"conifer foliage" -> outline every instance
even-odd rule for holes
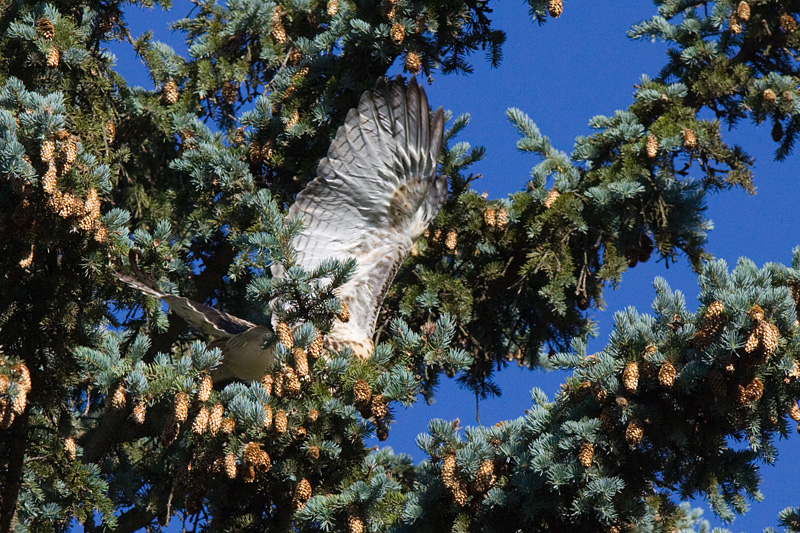
[[[739,511],[758,490],[756,461],[774,461],[773,441],[799,419],[798,302],[800,295],[800,250],[791,266],[707,263],[704,197],[732,187],[753,188],[752,161],[741,148],[725,144],[718,119],[771,121],[779,158],[788,154],[800,129],[796,102],[797,4],[787,1],[656,2],[659,15],[632,28],[630,36],[663,38],[675,47],[661,78],[640,80],[628,109],[591,120],[592,135],[577,139],[572,154],[558,151],[523,111],[510,108],[506,117],[521,135],[516,147],[539,158],[527,187],[505,199],[487,199],[473,191],[470,167],[484,151],[457,140],[470,117],[450,117],[440,171],[449,181],[448,201],[391,286],[380,315],[373,354],[362,360],[348,347],[325,351],[324,337],[348,312],[335,291],[354,272],[354,261],[330,260],[311,272],[297,267],[290,241],[304,222],[283,216],[361,93],[390,72],[427,77],[471,71],[467,55],[482,48],[493,65],[501,61],[504,33],[491,25],[491,1],[201,0],[174,28],[186,36],[189,52],[183,56],[148,33],[132,37],[125,18],[132,2],[0,0],[0,326],[0,533],[63,530],[76,521],[88,531],[159,529],[177,520],[213,531],[671,530],[696,527],[697,514],[677,499],[702,493],[724,519]],[[441,375],[456,376],[478,395],[499,394],[491,374],[509,361],[571,368],[574,372],[554,400],[535,389],[529,413],[488,429],[435,420],[417,442],[430,458],[418,465],[386,448],[368,450],[365,438],[389,439],[396,407],[432,397]],[[154,300],[119,284],[115,270],[145,271],[160,287],[266,326],[275,361],[258,382],[213,382],[221,351]],[[656,282],[655,316],[621,312],[607,349],[587,357],[582,338],[591,331],[588,309],[602,307],[603,288],[651,256],[674,262],[682,251],[700,274],[700,310],[694,315],[662,279]],[[148,68],[154,90],[129,86],[106,47],[109,40],[130,44]],[[555,21],[577,6],[569,1],[528,0],[534,22]],[[799,511],[787,508],[778,519],[789,530],[800,530]],[[268,265],[277,261],[289,275],[272,279]],[[732,438],[746,441],[746,449],[730,447]]]

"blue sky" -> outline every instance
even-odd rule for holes
[[[563,16],[540,27],[531,21],[523,1],[495,2],[495,26],[508,32],[501,67],[492,70],[480,52],[471,59],[476,71],[471,75],[437,76],[427,90],[431,105],[472,115],[472,123],[458,138],[487,148],[486,158],[472,169],[484,176],[473,187],[499,199],[525,186],[537,158],[516,152],[517,134],[505,118],[506,108],[517,107],[526,112],[558,149],[570,153],[576,136],[589,134],[588,120],[595,115],[609,115],[630,105],[634,85],[644,73],[654,77],[666,61],[665,44],[628,40],[625,32],[633,24],[653,15],[655,8],[648,0],[566,1]],[[710,197],[707,212],[715,225],[707,249],[732,267],[740,256],[748,256],[759,265],[773,261],[789,263],[792,248],[800,243],[797,233],[798,176],[799,153],[780,163],[773,162],[774,143],[770,140],[770,125],[743,124],[736,130],[722,133],[727,142],[740,144],[756,158],[755,175],[757,193],[754,197],[736,189]],[[619,290],[606,290],[607,310],[590,312],[599,325],[599,338],[590,341],[589,353],[602,349],[611,330],[613,313],[630,305],[646,313],[654,297],[652,282],[657,275],[666,278],[672,287],[684,291],[691,308],[696,307],[697,282],[685,259],[668,267],[652,260],[626,273]],[[425,456],[413,443],[431,418],[460,419],[463,425],[475,424],[475,397],[445,379],[432,406],[420,402],[410,410],[400,408],[386,444],[419,460]],[[734,531],[758,531],[775,524],[778,512],[789,505],[800,505],[797,482],[800,460],[797,435],[788,441],[780,441],[777,467],[762,467],[764,502],[753,504],[752,511],[729,527]],[[530,405],[529,389],[539,386],[552,396],[565,374],[525,370],[512,366],[496,376],[504,395],[480,403],[481,422],[487,425],[522,415]],[[187,14],[190,3],[180,0],[172,12],[131,10],[127,17],[134,37],[148,29],[156,30],[156,37],[181,50],[182,37],[165,32],[166,23]],[[133,83],[152,88],[147,71],[126,47],[114,46],[121,72]],[[721,525],[707,509],[706,516],[714,525]]]

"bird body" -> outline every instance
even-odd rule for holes
[[[439,211],[447,193],[446,178],[436,175],[442,140],[444,118],[441,108],[431,116],[423,89],[412,79],[408,86],[398,80],[390,85],[380,80],[374,89],[363,94],[357,108],[350,110],[343,126],[339,128],[326,156],[319,163],[317,176],[298,194],[286,217],[303,219],[306,227],[291,241],[296,253],[296,264],[308,270],[316,269],[324,259],[357,259],[355,274],[340,287],[338,295],[349,311],[349,321],[337,320],[326,340],[328,349],[336,350],[344,345],[350,346],[359,357],[368,357],[372,351],[375,326],[380,307],[398,269],[416,241]],[[223,364],[214,379],[234,377],[244,380],[261,379],[273,358],[272,349],[262,347],[264,336],[272,330],[267,326],[260,326],[180,296],[161,293],[153,281],[118,273],[121,280],[149,295],[161,299],[223,352]],[[271,268],[272,275],[279,278],[285,275],[283,267],[275,262]]]

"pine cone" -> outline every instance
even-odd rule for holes
[[[293,500],[293,502],[295,509],[301,509],[310,498],[312,494],[312,487],[307,479],[303,478],[298,484],[295,489]]]
[[[754,378],[746,387],[746,394],[749,404],[757,401],[761,398],[763,394],[764,388],[763,382],[758,378]]]
[[[240,470],[242,478],[245,483],[253,483],[255,480],[255,470],[254,466],[250,465],[245,465],[243,469]]]
[[[454,231],[450,230],[447,234],[445,241],[445,245],[448,250],[452,251],[456,249],[458,240],[458,234]]]
[[[69,460],[74,461],[77,455],[76,444],[73,438],[70,436],[65,439],[64,444],[64,450],[66,455]]]
[[[116,135],[116,124],[112,121],[108,121],[104,126],[104,131],[106,138],[106,140],[109,145],[113,143],[115,139]]]
[[[639,370],[638,363],[634,361],[630,361],[625,366],[622,377],[622,381],[624,388],[630,392],[636,391],[638,387],[639,377]]]
[[[211,393],[213,389],[213,381],[211,377],[208,373],[204,373],[201,379],[201,382],[198,388],[197,399],[198,402],[205,403],[210,397]]]
[[[451,491],[453,497],[454,503],[462,507],[466,506],[468,499],[468,494],[466,488],[463,483],[459,483],[456,487],[454,487]]]
[[[174,402],[174,413],[173,415],[176,421],[181,424],[185,422],[188,417],[189,397],[187,393],[183,392],[179,392],[175,395]]]
[[[735,11],[734,13],[731,14],[729,21],[729,29],[732,34],[740,34],[743,29],[740,23],[740,21]]]
[[[313,359],[317,359],[323,355],[324,343],[321,332],[317,332],[317,334],[309,349],[309,354]]]
[[[123,411],[126,407],[127,403],[126,388],[125,390],[124,384],[120,383],[116,386],[115,386],[111,393],[109,403],[109,407],[113,410],[119,412]]]
[[[228,81],[223,84],[221,90],[221,96],[224,102],[229,105],[235,103],[238,97],[238,92],[235,83],[232,81]]]
[[[413,75],[417,75],[421,69],[421,61],[419,56],[416,52],[410,51],[406,53],[404,62],[404,66],[405,70]]]
[[[235,429],[235,420],[229,417],[222,420],[220,431],[223,434],[228,435],[232,433]]]
[[[0,395],[5,394],[7,391],[11,382],[10,378],[5,374],[0,374]]]
[[[547,8],[550,16],[554,18],[558,18],[562,14],[563,10],[563,4],[562,0],[549,0]]]
[[[700,330],[694,335],[694,342],[697,347],[702,349],[708,345],[716,334],[725,321],[724,309],[724,303],[717,301],[713,301],[708,307],[700,323]]]
[[[593,459],[594,449],[593,445],[589,442],[584,442],[580,448],[578,454],[578,458],[579,462],[584,468],[588,468],[591,466]]]
[[[218,433],[221,427],[224,411],[223,403],[217,402],[211,409],[208,421],[208,429],[211,435],[214,436]]]
[[[629,445],[634,446],[641,442],[644,436],[644,429],[642,423],[639,419],[633,418],[629,423],[626,429],[625,434],[625,438]]]
[[[272,395],[273,385],[273,377],[271,373],[266,373],[261,379],[261,383],[264,388],[268,394]]]
[[[40,155],[41,161],[45,163],[49,163],[54,160],[55,148],[55,144],[50,140],[45,140],[42,144],[40,151]]]
[[[96,242],[101,243],[105,241],[108,235],[108,230],[104,227],[102,226],[98,226],[95,232],[94,239]]]
[[[161,437],[163,445],[168,446],[174,442],[178,436],[180,429],[180,424],[172,414],[166,421],[163,428]]]
[[[264,419],[262,425],[263,429],[268,429],[272,425],[273,419],[273,414],[272,407],[268,404],[264,404],[263,408],[264,410]]]
[[[684,147],[688,150],[692,150],[696,147],[697,141],[696,135],[694,131],[688,128],[684,128],[682,134],[683,135]]]
[[[666,361],[659,370],[658,376],[659,382],[661,386],[667,388],[671,388],[674,384],[676,377],[676,369],[670,361]]]
[[[772,103],[776,102],[777,98],[776,94],[773,90],[768,88],[764,90],[762,94],[762,98],[768,103]]]
[[[320,456],[320,451],[319,447],[315,446],[309,446],[306,453],[307,453],[308,458],[314,461],[318,460]]]
[[[749,4],[745,1],[740,1],[737,7],[736,14],[740,20],[745,22],[749,20],[751,13]]]
[[[451,489],[457,485],[458,481],[456,475],[456,460],[454,454],[450,454],[445,456],[442,463],[442,479],[445,487]]]
[[[279,372],[273,376],[273,395],[279,398],[283,396],[283,385],[284,387],[283,378],[283,374]]]
[[[53,194],[57,192],[57,174],[56,167],[53,160],[51,160],[48,165],[48,169],[43,177],[42,182],[44,192],[49,194]]]
[[[556,200],[560,195],[560,194],[557,190],[553,188],[547,194],[544,202],[544,206],[547,210],[553,205]]]
[[[309,365],[307,356],[305,350],[298,348],[293,349],[293,354],[295,366],[295,370],[297,375],[300,379],[307,380],[309,377]]]
[[[404,39],[405,35],[405,28],[401,23],[397,22],[393,24],[393,25],[390,31],[390,36],[393,42],[398,45],[402,43]]]
[[[246,465],[256,465],[260,457],[261,447],[259,443],[254,442],[250,441],[245,447],[243,454],[243,460]]]
[[[312,424],[316,422],[319,416],[319,412],[315,409],[310,409],[307,414],[306,418],[307,422]]]
[[[338,0],[328,0],[327,7],[327,13],[328,17],[334,17],[338,12],[339,8],[339,4]]]
[[[365,529],[364,522],[357,514],[353,512],[349,512],[347,519],[348,529],[348,533],[364,533]]]
[[[795,32],[797,28],[797,21],[789,14],[785,13],[780,16],[780,26],[782,30],[786,33],[790,34]]]
[[[261,473],[267,473],[271,467],[271,460],[267,452],[263,450],[259,450],[259,453],[255,465],[256,470]]]
[[[278,5],[273,12],[272,18],[271,20],[272,24],[271,37],[276,41],[281,44],[285,43],[287,39],[287,35],[283,24],[282,15],[282,8]]]
[[[387,426],[383,420],[378,420],[376,423],[376,436],[380,442],[385,442],[388,438],[389,432]]]
[[[784,133],[783,125],[779,120],[775,120],[773,127],[771,131],[771,136],[774,142],[780,142],[783,137]]]
[[[388,20],[394,19],[396,14],[396,10],[397,0],[386,0],[383,7],[383,11],[384,17]]]
[[[288,325],[284,322],[280,322],[276,325],[275,332],[278,337],[279,342],[289,349],[293,349],[293,341],[291,331]]]
[[[178,101],[179,95],[179,91],[176,82],[172,80],[169,80],[164,83],[162,90],[162,102],[168,105],[173,105]]]
[[[481,464],[476,474],[473,487],[475,492],[480,493],[485,493],[493,486],[496,480],[496,477],[494,473],[494,463],[490,460],[484,460]]]
[[[369,385],[365,380],[358,379],[353,388],[354,404],[360,409],[365,408],[369,403],[372,397]]]
[[[132,416],[133,419],[136,424],[141,425],[145,422],[146,414],[146,404],[143,400],[139,400],[135,405],[133,409]]]
[[[283,373],[283,389],[290,395],[298,395],[301,389],[301,384],[295,372],[291,367],[287,367]]]
[[[100,17],[97,23],[97,29],[101,35],[105,35],[113,29],[115,23],[117,22],[118,18],[115,14],[107,13]]]
[[[7,430],[12,424],[16,416],[13,410],[12,402],[10,402],[6,397],[0,397],[0,430]]]
[[[790,405],[788,411],[789,416],[796,422],[800,422],[800,407],[797,403],[793,401]]]
[[[599,385],[593,385],[591,389],[592,395],[595,400],[599,403],[605,402],[607,395],[607,391]]]
[[[228,478],[232,480],[236,478],[237,474],[237,467],[235,457],[233,453],[226,453],[224,460],[224,470]]]
[[[372,416],[376,420],[381,420],[385,418],[387,414],[388,410],[388,403],[383,395],[378,394],[378,395],[373,396],[370,407]]]
[[[496,213],[493,207],[487,207],[484,212],[484,220],[487,226],[491,227],[495,226],[496,220]]]
[[[288,427],[288,419],[287,414],[285,410],[279,410],[275,412],[274,421],[274,425],[275,431],[279,434],[284,434]]]
[[[646,154],[648,158],[653,159],[658,155],[659,144],[656,136],[649,132],[646,139]]]
[[[758,346],[759,346],[760,340],[757,327],[756,330],[752,331],[747,340],[744,347],[746,353],[751,353],[757,350]]]
[[[52,40],[54,36],[54,26],[51,20],[45,17],[43,17],[38,20],[38,32],[44,40]]]
[[[350,319],[350,314],[348,309],[344,301],[341,301],[341,311],[337,314],[337,318],[342,322],[347,323]]]
[[[27,393],[31,391],[32,387],[32,383],[29,370],[24,363],[20,362],[12,366],[10,370],[21,390]]]
[[[508,220],[507,211],[505,207],[501,207],[497,212],[496,216],[496,220],[497,226],[500,231],[504,231],[508,224]]]
[[[209,416],[209,412],[206,407],[202,407],[196,416],[193,422],[191,430],[194,434],[198,435],[202,435],[206,431],[208,427]]]
[[[600,414],[600,422],[602,427],[607,431],[611,431],[616,425],[616,420],[611,407],[609,406],[604,406]]]
[[[777,347],[780,336],[780,333],[778,329],[775,325],[765,321],[764,321],[759,324],[758,331],[764,351],[764,356],[766,357],[772,354]]]
[[[781,95],[781,99],[787,102],[793,102],[794,98],[794,93],[790,90],[784,90]]]
[[[307,436],[307,431],[304,426],[299,426],[294,429],[294,435],[293,435],[295,440],[301,442],[305,440]]]
[[[58,49],[54,47],[51,47],[48,52],[46,58],[46,66],[50,68],[57,68],[59,64],[60,60],[60,54]]]

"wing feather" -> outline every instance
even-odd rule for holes
[[[318,165],[318,175],[297,197],[289,212],[290,217],[302,216],[307,226],[293,241],[297,254],[297,263],[307,269],[315,268],[326,258],[356,258],[358,262],[356,274],[340,291],[350,311],[351,318],[345,329],[355,336],[371,338],[382,299],[398,268],[416,240],[438,212],[446,196],[446,180],[435,175],[441,148],[444,121],[442,109],[437,110],[432,121],[425,93],[413,78],[408,86],[398,81],[389,85],[382,81],[362,96],[357,108],[350,111],[331,144],[327,156]],[[273,265],[273,275],[282,276],[281,267]]]
[[[225,338],[237,335],[255,327],[253,323],[228,314],[184,297],[164,293],[157,289],[155,283],[150,280],[141,280],[119,272],[115,272],[116,277],[128,285],[141,291],[149,296],[160,299],[167,303],[171,311],[183,318],[188,323],[203,334],[210,337]]]

